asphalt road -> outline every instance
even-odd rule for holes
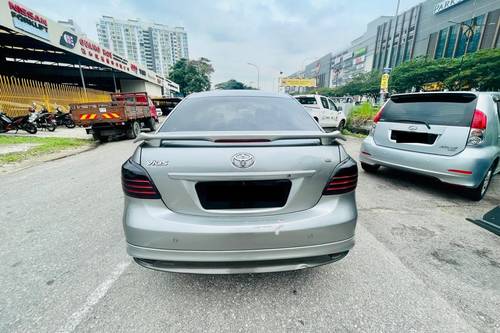
[[[481,203],[472,203],[460,197],[457,190],[419,176],[383,169],[376,175],[360,174],[358,192],[359,220],[356,246],[346,258],[337,263],[303,271],[255,275],[211,276],[162,273],[140,268],[126,255],[121,221],[123,196],[120,185],[120,165],[130,155],[134,146],[129,140],[102,145],[94,150],[0,177],[0,332],[109,332],[113,331],[182,332],[238,332],[340,331],[345,332],[500,332],[500,237],[466,221],[466,217],[478,217],[500,203],[500,177],[496,177],[489,194]],[[360,140],[351,138],[346,146],[355,157]]]

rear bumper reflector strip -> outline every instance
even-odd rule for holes
[[[449,172],[457,173],[467,175],[472,175],[472,171],[465,170],[453,169],[448,169]]]

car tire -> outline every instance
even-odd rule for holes
[[[496,163],[494,163],[486,173],[481,183],[477,187],[470,189],[466,189],[465,195],[471,200],[476,201],[480,201],[485,195],[491,183],[494,173],[496,167]]]
[[[127,130],[127,132],[126,134],[128,139],[135,139],[140,133],[140,126],[139,122],[135,121],[133,122],[132,122]]]
[[[362,162],[361,161],[361,166],[364,171],[369,173],[373,173],[377,172],[380,167],[380,165],[372,165]]]
[[[345,121],[343,120],[341,120],[337,128],[338,131],[342,131],[345,127]]]

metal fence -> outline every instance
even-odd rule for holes
[[[0,75],[0,111],[4,112],[10,116],[18,116],[28,114],[30,106],[35,103],[39,109],[43,105],[51,112],[55,110],[56,106],[60,106],[68,112],[69,104],[77,103],[96,102],[107,102],[111,100],[109,92],[91,89],[84,89],[80,87],[31,80],[13,77],[9,77]]]

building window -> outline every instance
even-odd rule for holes
[[[446,42],[447,32],[448,29],[442,29],[439,33],[434,59],[442,58],[443,56]]]
[[[427,50],[427,56],[431,58],[434,58],[435,51],[438,34],[437,32],[430,34],[429,39]]]
[[[484,30],[480,48],[482,49],[489,48],[494,48],[495,46],[494,39],[496,32],[499,18],[500,14],[500,9],[498,9],[488,14]]]
[[[473,20],[474,33],[468,44],[467,51],[467,53],[471,53],[477,51],[481,37],[482,25],[484,21],[484,15],[477,17]]]
[[[455,47],[457,36],[457,34],[459,26],[455,25],[453,26],[451,26],[450,29],[448,36],[448,41],[444,57],[453,57],[453,52]]]
[[[458,41],[457,47],[454,55],[455,57],[459,57],[465,54],[465,52],[467,45],[467,38],[465,34],[465,32],[467,28],[466,26],[462,25],[459,32]],[[470,25],[472,24],[472,20],[469,20],[463,23]]]

